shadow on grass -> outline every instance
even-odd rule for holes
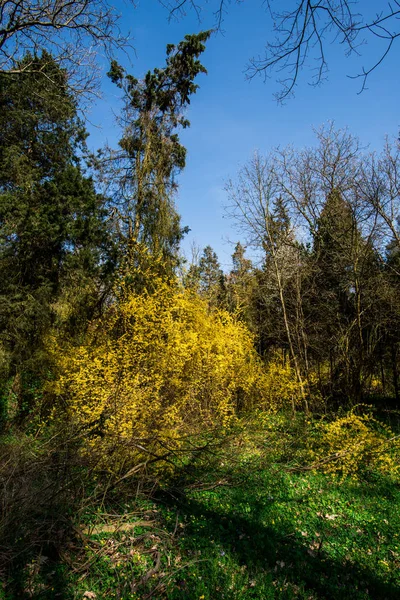
[[[1,600],[46,600],[62,598],[68,598],[64,567],[62,563],[62,556],[72,535],[72,517],[75,513],[79,491],[80,475],[68,468],[69,448],[50,448],[43,443],[38,449],[34,440],[22,436],[0,445],[0,596]]]
[[[361,566],[340,559],[334,560],[324,552],[324,543],[317,545],[311,550],[295,535],[289,523],[275,525],[264,525],[268,511],[268,506],[265,502],[251,503],[251,510],[247,517],[239,513],[208,509],[202,502],[184,497],[178,499],[164,493],[155,498],[170,509],[178,511],[186,522],[183,547],[187,551],[194,554],[199,551],[210,556],[210,549],[215,548],[215,556],[229,555],[239,566],[244,566],[250,579],[269,579],[269,586],[274,581],[279,585],[284,582],[292,584],[294,590],[300,587],[312,594],[316,593],[318,599],[335,600],[370,598],[382,600],[398,600],[400,596],[400,588],[393,582],[384,581]],[[191,589],[185,589],[181,595],[175,593],[174,598],[190,598]],[[245,598],[261,598],[256,589]],[[230,596],[228,591],[224,598],[240,598],[236,595]],[[267,597],[278,597],[272,586],[272,595]],[[205,567],[205,580],[207,576],[207,567]],[[279,597],[301,597],[289,595]],[[210,594],[215,590],[207,589]],[[231,505],[236,500],[231,498]]]
[[[385,500],[396,501],[400,501],[400,488],[399,484],[394,482],[388,477],[369,472],[363,474],[361,483],[358,485],[352,485],[351,489],[353,496],[363,499],[380,500],[381,498],[385,498]]]
[[[49,554],[48,549],[43,548],[43,553],[24,553],[20,560],[14,560],[12,565],[9,566],[7,580],[3,583],[4,595],[0,597],[6,600],[68,600],[72,597],[65,575],[65,567],[59,557],[50,557],[46,556],[45,551]]]

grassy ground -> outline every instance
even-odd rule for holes
[[[179,547],[184,556],[203,559],[187,568],[184,579],[175,579],[166,596],[171,599],[196,598],[258,599],[269,598],[400,598],[399,492],[377,483],[348,483],[339,485],[331,478],[319,475],[298,475],[263,471],[241,487],[220,489],[213,492],[190,494],[181,510],[184,529],[179,539]],[[176,506],[170,506],[170,518],[174,518]]]
[[[231,435],[224,447],[183,465],[173,480],[159,486],[150,499],[121,502],[120,498],[85,515],[77,525],[82,541],[79,552],[75,544],[56,564],[44,557],[39,583],[37,566],[31,564],[31,598],[43,600],[52,598],[133,599],[160,598],[173,600],[252,599],[378,599],[400,599],[400,488],[397,483],[367,469],[354,478],[302,469],[313,426],[300,419],[297,423],[280,417],[272,417],[261,424],[249,423]]]

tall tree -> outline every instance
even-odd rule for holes
[[[106,0],[31,0],[27,1],[15,0],[0,0],[0,73],[19,74],[29,72],[38,74],[42,71],[45,82],[51,75],[51,67],[44,73],[44,61],[39,67],[33,57],[43,49],[50,53],[60,66],[68,70],[71,90],[78,94],[93,93],[98,85],[98,66],[97,55],[100,47],[109,54],[115,49],[127,47],[129,42],[128,37],[121,34],[118,26],[120,17],[114,5]],[[32,61],[25,59],[28,55],[32,57]]]
[[[319,372],[325,371],[329,364],[331,392],[342,399],[359,399],[366,387],[370,376],[379,337],[373,315],[376,298],[373,291],[378,285],[377,255],[376,248],[380,223],[364,198],[366,186],[364,179],[368,170],[366,166],[371,157],[365,156],[357,140],[345,130],[337,130],[331,125],[317,132],[318,144],[315,148],[305,148],[300,153],[289,149],[277,151],[275,169],[280,182],[281,192],[305,237],[312,247],[312,254],[307,258],[308,272],[306,315],[309,356]]]
[[[383,151],[377,156],[372,154],[364,165],[362,177],[360,184],[360,193],[367,210],[375,221],[379,240],[379,249],[383,259],[387,248],[400,249],[400,139],[393,141],[386,139]]]
[[[254,289],[255,281],[253,268],[251,260],[245,257],[245,247],[239,242],[238,242],[232,255],[232,268],[227,278],[227,287],[228,305],[230,310],[239,314],[248,325],[251,326],[251,312],[252,296]]]
[[[296,275],[298,267],[298,252],[294,242],[294,233],[281,194],[280,182],[276,175],[272,160],[255,154],[254,158],[241,170],[236,181],[230,181],[226,187],[230,203],[229,213],[236,221],[239,226],[247,235],[248,241],[263,255],[264,269],[262,301],[265,305],[278,303],[280,311],[280,322],[289,354],[297,378],[306,411],[308,409],[305,385],[288,304],[288,296],[289,284]]]
[[[364,153],[357,140],[346,131],[337,130],[331,125],[320,130],[316,147],[301,149],[278,149],[265,159],[257,155],[240,173],[237,180],[229,183],[227,190],[231,201],[231,214],[247,234],[248,242],[254,245],[263,258],[262,268],[256,270],[256,288],[253,297],[253,311],[261,353],[277,348],[289,353],[300,382],[305,380],[308,389],[318,386],[324,397],[343,403],[358,402],[378,388],[398,398],[400,385],[399,306],[399,272],[398,217],[399,213],[398,154],[396,147],[386,147],[380,158]]]
[[[350,340],[355,312],[355,285],[353,251],[358,243],[359,232],[350,207],[343,199],[338,190],[333,190],[328,196],[317,223],[317,228],[314,239],[313,257],[314,275],[316,279],[315,296],[311,305],[315,335],[311,338],[315,345],[318,356],[330,364],[332,392],[336,395],[339,391],[344,395],[349,392],[351,372],[356,366],[350,363],[351,352],[350,345],[354,351],[354,339]],[[362,334],[357,343],[362,343]],[[317,328],[321,329],[318,336]]]
[[[185,166],[186,150],[179,141],[178,130],[190,125],[183,112],[190,103],[190,98],[199,88],[194,82],[198,74],[207,72],[198,58],[203,52],[211,32],[203,32],[196,35],[188,35],[176,46],[171,44],[167,46],[166,67],[148,72],[142,82],[125,72],[117,63],[113,62],[108,76],[124,91],[126,103],[122,121],[124,128],[123,136],[119,143],[121,151],[112,155],[110,179],[114,190],[116,226],[121,245],[129,252],[138,243],[144,244],[152,254],[160,256],[164,265],[173,270],[176,263],[179,243],[187,228],[182,228],[174,203],[174,194],[177,188],[176,177]]]
[[[204,249],[198,265],[198,272],[199,288],[200,294],[207,298],[210,305],[215,307],[224,303],[225,295],[225,282],[224,275],[219,262],[217,254],[210,246],[206,246]]]
[[[55,317],[54,306],[68,278],[77,279],[100,276],[107,263],[103,259],[107,244],[104,220],[104,198],[95,192],[93,181],[83,173],[80,159],[86,135],[82,123],[77,115],[77,106],[69,90],[67,75],[46,52],[41,57],[27,56],[21,64],[22,73],[15,75],[0,75],[0,341],[8,358],[9,373],[18,379],[14,386],[23,386],[21,376],[32,374],[45,367],[43,356],[43,338]],[[34,72],[24,70],[24,61],[35,66]],[[83,304],[90,304],[87,295]],[[80,297],[75,289],[75,301]]]
[[[386,397],[394,396],[397,406],[400,400],[400,276],[400,252],[397,244],[394,240],[387,248],[385,262],[380,262],[380,267],[372,293],[374,298],[374,323],[379,336],[378,340],[374,373],[381,385],[382,394]]]

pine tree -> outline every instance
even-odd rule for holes
[[[46,52],[41,57],[27,56],[24,60],[29,62],[31,70],[17,74],[0,74],[0,339],[4,359],[3,367],[14,380],[14,390],[21,399],[25,389],[46,367],[43,339],[55,319],[54,306],[68,282],[74,285],[86,277],[101,277],[107,240],[104,222],[104,199],[95,192],[93,181],[83,174],[79,157],[83,150],[86,133],[77,113],[77,106],[68,88],[67,76]],[[79,301],[79,292],[75,290],[75,299]]]
[[[125,72],[114,60],[109,73],[110,79],[125,91],[126,104],[123,121],[125,128],[123,136],[119,143],[122,150],[117,161],[116,176],[118,188],[116,199],[117,228],[121,244],[128,255],[138,242],[144,244],[153,255],[160,257],[165,268],[170,271],[176,266],[180,240],[189,229],[181,227],[180,218],[174,204],[174,194],[177,188],[176,177],[185,166],[186,150],[180,142],[178,135],[179,128],[187,128],[190,124],[183,112],[190,103],[190,98],[199,87],[193,82],[197,75],[207,71],[198,59],[204,49],[211,32],[203,32],[196,35],[188,35],[176,46],[171,44],[167,46],[166,67],[148,72],[142,82]]]
[[[233,312],[239,314],[244,321],[252,328],[251,307],[255,284],[255,278],[251,261],[245,257],[245,247],[239,242],[238,242],[232,255],[232,269],[227,278],[227,292],[229,309]]]
[[[370,244],[362,237],[353,208],[343,197],[339,190],[334,189],[328,196],[317,223],[312,257],[314,277],[314,297],[309,309],[309,321],[314,329],[309,333],[314,354],[330,366],[330,394],[340,400],[360,401],[365,377],[370,374],[371,355],[374,351],[374,343],[372,338],[371,307],[370,289],[377,270],[376,257]]]
[[[215,252],[210,246],[206,246],[200,259],[198,267],[199,289],[201,295],[208,299],[210,306],[220,306],[224,305],[226,295],[225,278],[219,263],[217,254]]]

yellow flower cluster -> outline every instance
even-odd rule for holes
[[[295,372],[291,365],[289,360],[277,352],[268,362],[265,366],[263,376],[259,384],[263,387],[260,390],[263,400],[263,408],[274,411],[290,408],[294,411],[302,406],[302,402],[301,389]]]
[[[256,404],[262,378],[262,369],[253,347],[253,339],[247,328],[224,311],[210,311],[208,303],[189,291],[181,289],[176,284],[159,281],[151,293],[124,293],[101,322],[94,323],[83,345],[56,353],[60,375],[53,389],[66,400],[70,417],[88,433],[86,451],[95,450],[103,457],[102,464],[129,458],[129,454],[135,458],[160,446],[179,447],[181,437],[216,426],[227,426],[234,417],[238,407],[248,408]]]
[[[336,419],[328,424],[322,424],[322,437],[317,453],[325,457],[319,461],[325,472],[340,472],[343,476],[352,475],[357,475],[361,468],[367,467],[392,478],[398,479],[400,472],[400,440],[389,427],[376,420],[371,416],[367,414],[360,416],[350,412],[346,416]]]

